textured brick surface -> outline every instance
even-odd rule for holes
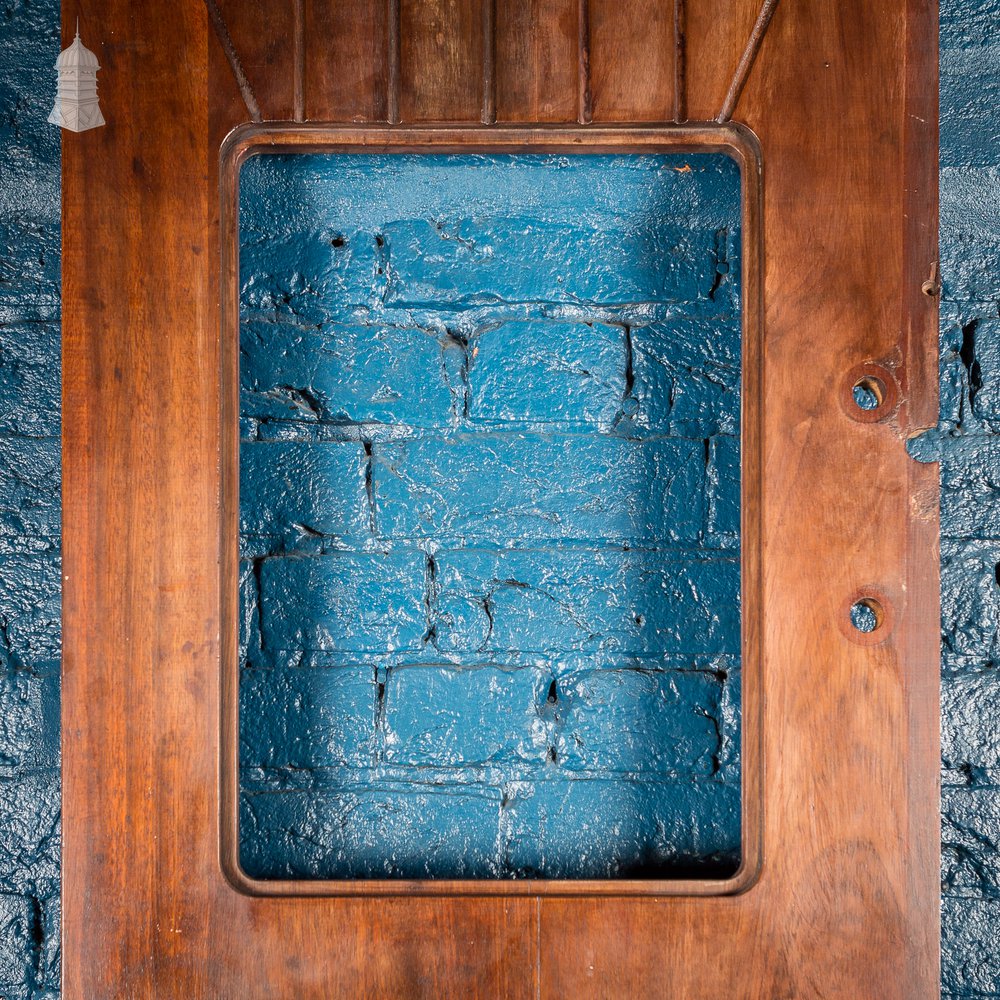
[[[56,80],[53,65],[59,50],[59,5],[53,0],[0,0],[0,996],[8,1000],[57,996],[59,981],[59,702],[60,613],[59,292],[60,201],[59,130],[46,124]]]
[[[732,868],[739,843],[739,448],[740,376],[738,171],[721,157],[357,157],[254,160],[244,170],[242,207],[242,500],[244,675],[241,689],[244,863],[259,876],[591,876]]]
[[[996,116],[1000,95],[1000,4],[995,0],[941,0],[941,262],[944,287],[941,332],[941,420],[938,430],[914,444],[915,455],[939,459],[942,491],[942,964],[943,996],[958,999],[1000,997],[1000,880],[1000,807],[1000,672],[997,667],[1000,600],[1000,297],[1000,139]]]

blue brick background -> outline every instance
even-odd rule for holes
[[[938,430],[913,445],[919,457],[940,459],[942,496],[942,964],[943,996],[954,998],[1000,997],[1000,754],[1000,436],[1000,93],[1000,4],[995,0],[941,0],[941,40],[940,247],[943,283],[941,338],[941,420]]]
[[[59,4],[54,0],[0,0],[0,998],[56,997],[59,986],[59,864],[60,450],[59,346],[60,163],[59,131],[46,124],[55,80],[53,65],[59,50]]]
[[[942,435],[919,446],[925,456],[942,455],[945,621],[960,620],[956,595],[968,594],[986,614],[984,635],[966,637],[963,654],[953,652],[950,626],[943,629],[943,995],[967,998],[1000,996],[1000,952],[995,928],[1000,925],[1000,790],[997,779],[1000,757],[1000,681],[991,652],[994,641],[990,612],[992,559],[1000,560],[1000,449],[996,434],[1000,300],[1000,129],[996,112],[1000,96],[1000,4],[995,0],[942,0],[942,259],[945,283],[942,335]],[[56,0],[0,0],[0,376],[0,554],[7,570],[54,586],[59,512],[50,487],[58,482],[58,291],[54,273],[58,258],[59,132],[44,125],[58,45]],[[52,661],[58,650],[58,623],[51,612],[34,618],[30,603],[1,612],[46,660],[2,642],[3,707],[0,711],[0,997],[57,997],[58,984],[58,679]],[[532,825],[548,824],[554,799],[534,798]],[[345,745],[334,727],[343,721],[309,717],[333,744]],[[592,420],[600,420],[601,395],[593,385],[585,393]],[[351,687],[350,671],[307,674]],[[37,606],[54,608],[58,595],[43,586]],[[396,352],[402,371],[422,369]],[[675,398],[676,433],[685,403]],[[519,412],[529,412],[530,395],[518,399]],[[516,350],[519,338],[498,345],[497,350]],[[635,352],[634,378],[647,359]],[[649,378],[665,377],[652,358]],[[300,744],[315,747],[321,738],[310,734]]]
[[[602,876],[733,869],[739,854],[739,174],[725,156],[378,156],[358,155],[254,159],[242,175],[241,510],[245,658],[242,685],[243,863],[258,876]]]

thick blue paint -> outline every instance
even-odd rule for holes
[[[241,536],[244,559],[243,861],[260,876],[600,876],[732,868],[739,851],[739,176],[735,164],[721,156],[361,156],[258,158],[243,169],[241,206],[242,356]]]
[[[1000,296],[1000,135],[997,112],[1000,90],[1000,2],[996,0],[941,0],[941,263],[943,286],[941,321],[941,414],[938,429],[911,444],[915,457],[941,462],[942,683],[942,996],[957,998],[1000,997],[1000,791],[1000,632]]]
[[[59,50],[59,4],[54,0],[0,0],[0,996],[12,1000],[59,995],[59,765],[60,545],[59,345],[60,153],[59,130],[46,124],[55,82],[53,64]]]

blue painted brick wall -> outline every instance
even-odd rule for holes
[[[739,849],[739,184],[737,167],[725,157],[354,156],[257,159],[242,171],[242,516],[244,659],[242,686],[243,861],[260,876],[589,876],[732,868]]]
[[[59,318],[60,182],[59,131],[45,123],[54,87],[53,64],[59,50],[59,4],[53,0],[0,0],[0,998],[56,997],[59,984],[59,863],[60,451]]]
[[[914,445],[919,457],[941,459],[942,674],[942,991],[948,998],[1000,997],[1000,760],[1000,388],[1000,32],[1000,4],[995,0],[941,0],[941,258],[943,282],[941,337],[941,422],[937,431]]]

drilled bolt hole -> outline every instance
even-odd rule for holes
[[[850,609],[850,618],[852,626],[858,631],[865,634],[871,634],[881,627],[885,618],[884,610],[879,602],[872,598],[862,598],[854,603]]]
[[[855,405],[860,409],[867,412],[874,411],[884,404],[886,396],[886,387],[882,380],[872,375],[866,375],[859,379],[853,386],[852,395]]]

